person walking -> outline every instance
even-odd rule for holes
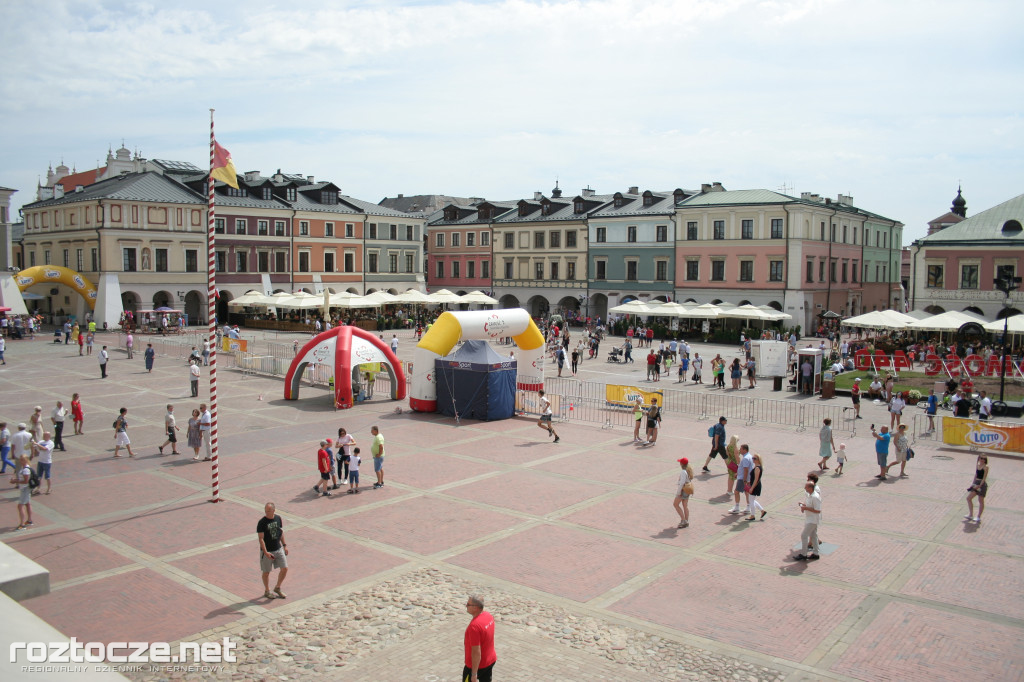
[[[717,454],[725,461],[727,460],[727,454],[725,448],[726,432],[725,428],[727,423],[726,417],[721,416],[717,424],[712,427],[710,431],[711,443],[711,449],[702,468],[702,472],[710,472],[708,465]]]
[[[861,419],[860,412],[860,394],[861,392],[860,387],[861,377],[856,377],[851,388],[851,399],[855,414],[855,419]]]
[[[31,460],[31,453],[30,444],[32,440],[32,435],[27,430],[26,423],[18,423],[16,432],[10,436],[10,444],[11,448],[10,455],[11,462],[18,462],[22,455],[27,455]]]
[[[657,360],[655,353],[652,348],[649,352],[646,358],[647,372],[647,381],[653,381],[654,379],[655,368]]]
[[[86,336],[86,355],[92,355],[93,348],[95,337],[95,331],[89,331]]]
[[[377,480],[373,487],[375,489],[384,487],[384,467],[385,449],[384,438],[377,425],[371,426],[371,433],[373,437],[371,446],[371,450],[374,466],[374,470]]]
[[[886,472],[897,464],[901,465],[899,477],[902,478],[908,477],[905,470],[910,449],[909,442],[906,435],[907,425],[901,423],[897,428],[893,442],[895,453],[895,461],[886,467]]]
[[[991,417],[993,404],[991,399],[987,395],[986,391],[982,390],[979,394],[980,403],[978,412],[979,420],[988,421]]]
[[[84,413],[78,393],[74,393],[72,397],[71,406],[71,411],[74,428],[74,435],[84,435]]]
[[[134,357],[133,352],[133,348],[134,340],[133,336],[130,331],[126,337],[125,342],[127,354],[127,359],[131,360]]]
[[[269,599],[286,597],[282,590],[282,584],[288,572],[287,557],[289,553],[284,537],[283,522],[280,516],[276,514],[276,504],[269,501],[265,506],[265,512],[257,524],[257,533],[260,550],[260,564],[263,585],[265,589],[264,598]],[[275,589],[271,592],[269,585],[269,575],[275,569],[279,569]]]
[[[537,423],[538,427],[545,429],[549,432],[549,436],[554,438],[554,443],[558,443],[560,439],[553,427],[553,414],[550,401],[545,395],[545,391],[541,390],[538,393],[541,413]]]
[[[77,340],[79,347],[79,355],[84,357],[84,351],[86,334],[84,331],[80,331],[77,336]]]
[[[106,378],[107,376],[106,370],[109,357],[107,346],[103,345],[98,355],[99,364],[101,373],[101,378]]]
[[[816,560],[820,558],[820,551],[818,535],[821,513],[821,497],[815,490],[815,482],[807,481],[804,487],[806,499],[798,505],[804,516],[804,527],[801,536],[801,552],[794,557],[798,560]]]
[[[208,366],[209,364],[210,351],[211,347],[209,339],[204,339],[203,345],[202,356],[204,366]]]
[[[0,463],[2,463],[2,467],[0,467],[0,475],[4,474],[9,465],[16,474],[17,468],[15,463],[9,459],[11,448],[11,434],[6,422],[0,422]]]
[[[829,459],[835,451],[835,446],[830,417],[823,420],[823,425],[819,433],[819,455],[821,459],[818,464],[820,470],[829,470],[827,464]]]
[[[573,348],[571,355],[571,373],[575,376],[578,371],[579,356],[580,354],[578,348]]]
[[[130,440],[128,434],[128,424],[126,419],[126,415],[129,410],[125,407],[121,407],[118,416],[114,421],[113,426],[115,433],[115,448],[113,456],[116,458],[122,457],[117,453],[123,447],[128,451],[129,457],[134,458],[134,454],[130,446]]]
[[[887,461],[891,436],[888,427],[883,425],[880,433],[875,431],[873,424],[870,431],[876,440],[875,446],[877,462],[880,468],[880,474],[874,477],[886,481]]]
[[[639,436],[639,434],[645,412],[644,408],[642,395],[638,395],[635,400],[633,408],[634,424],[634,443],[642,443],[643,441]]]
[[[496,662],[496,655],[494,646],[495,630],[495,623],[491,614],[484,610],[484,599],[472,594],[467,601],[466,608],[471,618],[464,635],[464,665],[461,682],[492,682],[493,668]]]
[[[193,361],[189,364],[191,397],[198,397],[199,391],[199,385],[200,371],[198,363]]]
[[[977,459],[976,466],[975,476],[971,485],[968,489],[967,502],[969,514],[963,518],[969,522],[980,523],[984,509],[988,486],[987,481],[987,477],[989,470],[988,460],[986,455],[979,455]],[[979,508],[977,516],[974,516],[973,506],[973,502],[976,497],[979,502]]]
[[[926,414],[928,417],[928,429],[926,433],[929,434],[934,433],[935,429],[935,417],[937,413],[938,405],[938,399],[935,393],[934,389],[930,389],[927,401]]]
[[[748,388],[752,389],[756,388],[756,361],[748,352],[748,357],[744,367],[745,368],[748,381]]]
[[[566,354],[563,347],[559,346],[555,352],[555,358],[557,363],[558,377],[562,377],[562,370],[563,370],[566,358]]]
[[[188,421],[187,430],[187,446],[194,450],[194,455],[193,460],[198,460],[200,447],[202,446],[202,438],[200,426],[200,411],[197,409],[193,409],[191,416]]]
[[[680,466],[681,470],[677,483],[675,496],[673,501],[673,505],[680,518],[677,528],[685,528],[689,526],[688,517],[688,501],[694,491],[693,484],[693,470],[687,458],[684,457],[677,460]]]
[[[179,455],[177,448],[177,443],[176,432],[180,429],[176,425],[176,420],[173,411],[173,405],[167,403],[165,417],[165,431],[167,439],[162,445],[158,446],[159,453],[163,456],[163,450],[169,443],[172,447],[172,455]]]
[[[643,445],[652,445],[656,444],[659,426],[662,419],[661,410],[658,404],[658,398],[652,398],[652,404],[647,413],[647,421],[646,430],[647,440]]]
[[[703,362],[698,353],[695,352],[691,365],[693,369],[693,380],[695,384],[702,384],[702,372]]]
[[[901,424],[901,420],[903,409],[907,406],[904,398],[902,392],[894,392],[889,402],[889,409],[891,421],[890,426],[890,430]]]
[[[42,411],[42,406],[35,406],[32,414],[29,419],[29,427],[28,429],[34,440],[40,440],[43,434]]]
[[[737,485],[737,474],[739,466],[738,435],[732,435],[726,448],[727,457],[726,460],[727,474],[727,497],[732,496]]]
[[[67,411],[64,407],[62,401],[57,401],[56,406],[51,412],[51,421],[53,428],[53,435],[54,447],[62,451],[66,450],[62,437]]]
[[[760,510],[760,519],[763,519],[767,512],[760,504],[758,499],[762,492],[763,464],[760,455],[752,454],[753,465],[748,482],[749,498],[749,514],[745,519],[751,521],[755,520],[755,511]]]
[[[313,491],[318,495],[327,496],[331,496],[330,487],[330,481],[332,466],[331,458],[327,449],[328,441],[322,439],[319,444],[319,448],[317,452],[317,463],[320,479],[313,487]]]
[[[204,461],[210,461],[212,458],[212,445],[211,441],[212,431],[212,415],[206,404],[200,404],[200,431],[205,449],[205,454]],[[195,459],[198,459],[198,452],[197,455]]]
[[[739,390],[742,376],[742,370],[739,357],[734,359],[730,369],[730,376],[733,390]]]
[[[25,454],[19,456],[16,475],[10,479],[10,483],[14,484],[19,494],[17,506],[19,522],[16,530],[22,530],[33,525],[31,503],[31,490],[30,483],[32,472],[29,455]]]
[[[746,506],[744,511],[748,514],[752,514],[750,503],[750,489],[749,482],[754,464],[752,455],[747,444],[741,444],[739,448],[740,460],[738,466],[736,487],[734,493],[734,507],[730,510],[729,514],[739,514],[744,512],[739,503],[741,488],[744,496]]]
[[[151,373],[152,371],[155,359],[155,351],[153,348],[151,343],[148,343],[146,349],[144,353],[145,364],[147,371]]]

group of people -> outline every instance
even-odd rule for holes
[[[198,408],[193,409],[187,423],[186,432],[186,445],[194,451],[193,461],[200,461],[200,450],[205,448],[204,461],[210,461],[212,457],[212,436],[213,416],[206,403],[201,403]],[[123,447],[130,459],[135,457],[129,434],[128,407],[121,407],[112,425],[115,444],[113,458],[121,458],[120,452]],[[166,447],[171,446],[171,455],[180,455],[177,445],[180,427],[178,426],[173,404],[167,404],[164,419],[164,430],[165,440],[158,447],[158,452],[162,456]]]
[[[327,497],[332,496],[332,490],[337,490],[343,485],[348,485],[347,494],[360,494],[360,481],[361,451],[354,437],[343,427],[338,429],[337,439],[326,438],[320,441],[317,453],[317,465],[320,478],[312,490],[319,496]],[[385,448],[384,438],[378,426],[374,425],[371,429],[371,452],[376,479],[372,489],[384,488],[384,470]]]

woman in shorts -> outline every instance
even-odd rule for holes
[[[634,443],[639,443],[643,442],[639,436],[640,431],[644,414],[643,400],[642,396],[638,396],[634,403],[633,410],[633,414],[635,422],[634,427]]]
[[[684,489],[688,484],[692,487],[692,483],[694,476],[693,470],[689,463],[688,459],[684,457],[678,460],[681,470],[676,489],[673,505],[680,518],[677,528],[685,528],[689,526],[688,517],[688,501],[691,495],[686,493]]]
[[[989,470],[987,456],[980,454],[977,460],[975,476],[971,486],[968,489],[967,501],[969,513],[964,518],[969,522],[980,523],[984,509],[988,486],[987,481],[987,477]],[[977,497],[979,501],[979,506],[978,515],[974,517],[973,504],[973,500]]]
[[[648,409],[647,416],[647,426],[646,430],[647,438],[645,445],[654,445],[657,440],[657,433],[661,420],[661,413],[658,405],[657,398],[652,398],[652,406]]]

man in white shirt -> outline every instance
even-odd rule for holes
[[[62,451],[66,450],[62,440],[62,433],[67,413],[61,401],[58,401],[55,408],[51,412],[51,421],[54,428],[54,446]]]
[[[169,443],[172,447],[172,455],[178,455],[177,447],[176,432],[180,429],[176,425],[176,420],[173,414],[173,405],[167,403],[165,417],[165,432],[167,436],[167,440],[162,445],[158,446],[159,453],[163,456],[163,450]]]
[[[201,413],[200,422],[200,434],[205,447],[205,451],[206,455],[203,461],[210,461],[212,458],[211,435],[212,425],[212,414],[208,409],[206,404],[201,404],[199,409]],[[199,459],[197,454],[193,459],[194,461]]]
[[[739,502],[740,498],[740,493],[744,492],[746,503],[746,513],[750,516],[750,497],[747,485],[750,479],[750,474],[754,467],[753,456],[750,452],[747,444],[741,444],[739,447],[739,452],[741,456],[738,466],[734,495],[734,506],[730,511],[731,514],[737,514],[741,513]]]
[[[989,420],[992,412],[992,400],[988,397],[986,391],[981,391],[980,395],[979,420]]]
[[[801,553],[796,556],[796,560],[816,560],[820,558],[819,549],[819,542],[817,533],[821,515],[821,496],[816,492],[814,482],[808,480],[805,484],[805,499],[799,506],[804,516],[804,527],[801,537]],[[809,554],[805,554],[809,549],[811,550]]]
[[[46,490],[45,494],[50,494],[51,486],[51,477],[52,455],[54,447],[54,443],[51,439],[51,433],[47,430],[43,435],[43,441],[33,441],[32,446],[34,454],[39,460],[37,466],[37,476],[41,481],[45,476],[46,482]],[[41,494],[38,487],[33,494]]]
[[[849,354],[849,345],[847,341],[843,341],[840,346],[840,352],[842,360],[846,360]]]
[[[558,443],[560,439],[553,427],[553,414],[550,401],[545,395],[545,391],[541,390],[538,392],[539,398],[539,404],[542,411],[537,423],[538,427],[547,430],[550,436],[554,436],[554,443]]]
[[[200,371],[198,363],[194,361],[190,363],[189,371],[190,373],[190,377],[191,397],[198,397],[198,384],[200,376]]]
[[[397,356],[399,342],[396,334],[393,334],[390,344],[392,352]]]
[[[11,448],[11,459],[15,464],[23,454],[31,454],[28,450],[28,446],[31,441],[31,434],[27,431],[27,427],[25,423],[18,423],[17,430],[10,438]]]
[[[101,378],[107,378],[106,369],[109,356],[107,350],[107,346],[103,346],[98,356],[99,363],[101,371]]]

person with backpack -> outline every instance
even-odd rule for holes
[[[118,458],[122,457],[118,453],[122,446],[128,451],[129,457],[134,458],[134,454],[131,449],[130,442],[127,431],[128,426],[125,415],[128,411],[126,407],[121,407],[118,416],[113,423],[112,426],[115,432],[115,444],[114,457]]]
[[[720,456],[726,462],[728,458],[727,453],[725,448],[726,436],[725,426],[727,422],[726,417],[721,416],[718,423],[709,428],[708,435],[712,439],[711,449],[702,468],[703,472],[710,473],[708,465],[716,455]]]
[[[662,418],[661,410],[658,404],[658,398],[652,398],[650,407],[647,412],[647,423],[646,428],[647,440],[643,445],[652,445],[656,444],[657,436],[657,432],[661,422]]]
[[[35,474],[31,468],[28,455],[22,454],[18,460],[17,474],[9,480],[19,491],[19,500],[17,505],[19,518],[19,524],[15,530],[24,530],[27,526],[33,526],[31,506],[31,482]],[[38,478],[35,478],[35,484],[38,488]]]

